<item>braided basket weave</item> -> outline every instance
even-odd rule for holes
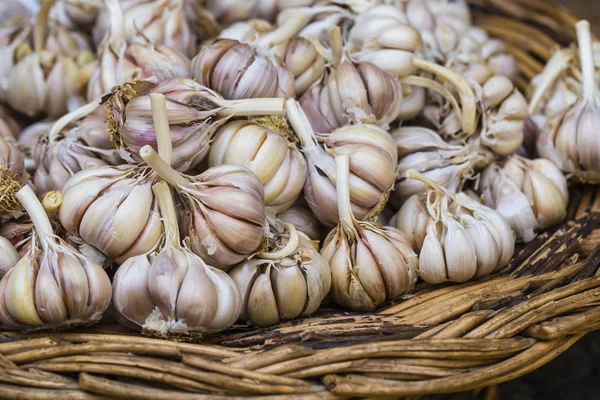
[[[10,332],[0,333],[0,399],[151,399],[186,400],[227,398],[312,399],[385,397],[390,398],[472,390],[511,380],[546,364],[571,346],[587,332],[600,328],[600,190],[590,186],[572,187],[568,216],[565,223],[544,233],[517,251],[510,265],[499,274],[488,279],[459,285],[421,286],[409,298],[388,305],[375,314],[359,314],[326,307],[313,317],[289,322],[267,329],[238,326],[225,334],[209,338],[202,345],[141,337],[112,324],[103,324],[73,333],[27,335]],[[477,23],[492,35],[504,39],[518,61],[521,73],[519,85],[524,91],[530,79],[541,71],[554,48],[567,45],[575,39],[574,26],[576,19],[565,10],[544,0],[470,0]]]

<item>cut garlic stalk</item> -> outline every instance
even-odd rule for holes
[[[270,234],[268,249],[233,267],[229,274],[240,289],[242,296],[242,312],[240,316],[241,320],[247,320],[260,327],[274,324],[281,320],[291,319],[301,316],[308,316],[315,312],[329,291],[331,284],[331,274],[327,263],[314,247],[309,238],[301,232],[297,232],[293,225],[274,219],[270,224]]]
[[[208,163],[209,167],[225,164],[234,164],[246,166],[255,174],[264,186],[265,205],[271,207],[277,212],[283,211],[291,206],[299,196],[305,183],[307,172],[307,166],[304,157],[296,147],[293,133],[283,118],[272,117],[259,119],[255,122],[240,120],[228,122],[217,129],[208,156]]]
[[[350,154],[350,191],[353,211],[360,219],[375,216],[384,207],[394,182],[397,151],[390,134],[377,126],[365,124],[349,125],[319,137],[324,143],[327,150],[321,147],[305,115],[296,101],[291,99],[286,102],[288,120],[302,143],[302,150],[308,162],[308,175],[304,189],[306,198],[311,209],[320,222],[329,227],[334,226],[338,220],[338,201],[335,188],[337,179],[334,159],[335,155]]]
[[[413,196],[403,204],[395,218],[395,226],[407,235],[412,244],[419,252],[419,275],[426,282],[436,284],[446,281],[464,282],[474,278],[485,277],[507,265],[514,252],[515,240],[510,227],[496,211],[479,203],[463,193],[453,194],[417,172],[410,169],[406,174],[408,179],[417,179],[428,185],[430,190],[425,193]]]
[[[63,329],[79,325],[90,325],[98,322],[111,302],[111,288],[110,281],[105,271],[97,264],[89,260],[61,239],[54,235],[50,221],[32,189],[25,185],[16,195],[34,223],[35,229],[32,249],[0,280],[0,322],[5,328],[18,330]]]
[[[185,209],[181,218],[181,229],[189,238],[190,249],[214,266],[223,269],[240,262],[259,247],[262,242],[265,223],[265,215],[263,187],[257,177],[246,167],[228,164],[212,167],[197,176],[189,176],[179,173],[163,161],[149,145],[139,150],[142,157],[160,177],[177,190],[184,204]]]
[[[157,149],[157,140],[156,131],[153,127],[153,116],[150,99],[152,93],[163,94],[166,98],[167,116],[173,148],[173,165],[175,169],[185,172],[197,166],[207,155],[212,135],[219,126],[226,122],[228,116],[255,116],[282,115],[284,111],[284,100],[277,98],[247,99],[239,100],[224,100],[220,95],[190,79],[178,78],[165,81],[157,85],[147,81],[140,81],[126,84],[112,92],[107,105],[109,112],[108,118],[109,132],[121,150],[121,156],[130,161],[140,161],[139,150],[146,145],[150,145]]]
[[[552,161],[562,170],[578,180],[583,182],[596,183],[600,182],[600,94],[596,80],[594,59],[589,22],[580,20],[577,25],[577,30],[582,77],[582,85],[580,97],[576,103],[559,114],[547,120],[538,137],[537,148],[539,155]]]
[[[390,227],[383,227],[373,223],[356,220],[351,208],[349,158],[346,154],[335,158],[337,181],[336,187],[340,219],[338,226],[329,233],[320,254],[329,262],[332,276],[332,294],[334,302],[357,311],[372,311],[386,301],[394,299],[411,291],[417,279],[419,261],[406,237],[397,229]]]
[[[170,188],[166,182],[155,184],[153,188],[159,203],[164,226],[164,243],[159,250],[150,254],[132,257],[120,266],[114,278],[113,289],[113,302],[119,321],[128,327],[141,328],[144,333],[168,337],[170,335],[185,335],[196,336],[229,328],[238,318],[242,309],[240,292],[233,281],[226,273],[208,265],[198,256],[181,244],[175,206]]]
[[[535,237],[535,232],[541,229],[546,229],[562,220],[566,214],[566,209],[568,202],[568,192],[566,179],[559,169],[549,160],[541,159],[530,160],[514,155],[503,164],[491,164],[482,175],[481,184],[482,198],[485,204],[497,210],[508,222],[519,240],[528,242]]]

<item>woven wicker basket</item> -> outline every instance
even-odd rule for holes
[[[0,398],[19,399],[208,399],[250,396],[273,399],[322,399],[352,397],[400,397],[471,390],[497,384],[518,377],[544,365],[567,349],[587,332],[600,328],[600,244],[600,191],[589,187],[573,187],[567,222],[540,235],[532,242],[517,251],[510,265],[498,275],[486,280],[458,285],[422,286],[408,299],[387,306],[375,314],[361,314],[325,308],[313,317],[290,322],[268,329],[240,327],[200,344],[182,343],[138,336],[115,325],[103,324],[73,333],[26,335],[5,331],[0,337]],[[509,43],[510,51],[516,56],[522,74],[519,84],[524,90],[529,80],[540,71],[556,45],[568,45],[574,38],[575,18],[565,10],[543,0],[471,0],[477,24]]]

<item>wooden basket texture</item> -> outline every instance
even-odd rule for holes
[[[420,286],[411,297],[385,307],[375,314],[362,314],[325,308],[313,317],[289,322],[267,329],[238,326],[226,333],[195,344],[142,337],[107,323],[73,333],[47,334],[22,334],[4,331],[0,337],[0,399],[150,399],[191,400],[251,397],[275,399],[371,398],[375,397],[400,398],[477,389],[513,379],[546,364],[571,346],[587,332],[600,328],[600,191],[591,186],[573,187],[567,222],[544,233],[517,251],[510,265],[499,274],[486,280],[457,285]],[[529,80],[539,72],[555,47],[569,44],[574,38],[575,18],[562,8],[543,0],[471,0],[477,24],[506,41],[519,62],[521,73],[520,87],[525,89]]]

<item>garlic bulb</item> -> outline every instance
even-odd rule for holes
[[[407,179],[418,179],[430,186],[430,191],[410,197],[399,210],[395,218],[395,226],[406,234],[412,245],[419,253],[419,276],[428,283],[437,284],[447,281],[464,282],[474,278],[485,277],[507,265],[513,255],[515,244],[515,239],[510,227],[498,212],[472,199],[464,193],[452,194],[420,174],[412,170],[407,173]]]
[[[23,129],[18,139],[18,146],[25,158],[25,165],[28,171],[34,173],[37,167],[33,158],[33,154],[36,148],[45,134],[46,136],[55,123],[55,121],[44,120],[44,121],[37,122],[30,125]]]
[[[314,130],[321,133],[329,132],[349,123],[371,123],[385,128],[399,116],[402,99],[402,94],[400,85],[395,77],[373,64],[366,62],[356,64],[343,55],[342,42],[339,26],[330,30],[331,55],[330,59],[331,65],[321,80],[310,88],[300,99],[300,103]]]
[[[272,48],[291,39],[302,27],[306,21],[304,13],[299,13],[275,30],[259,36],[251,45],[230,39],[220,39],[209,45],[203,46],[198,54],[192,60],[190,69],[192,77],[200,83],[220,93],[224,98],[228,100],[273,97],[293,97],[295,92],[294,83],[294,76],[272,55]]]
[[[481,132],[481,143],[500,156],[507,156],[513,153],[520,147],[523,142],[523,128],[524,120],[529,115],[527,102],[523,95],[515,87],[508,77],[496,75],[486,81],[482,88],[482,103],[484,115],[483,120],[483,128]]]
[[[181,217],[181,231],[188,239],[191,250],[213,266],[223,269],[238,263],[254,252],[262,243],[265,224],[265,213],[263,187],[257,177],[246,167],[228,164],[213,167],[196,176],[186,176],[176,171],[163,161],[150,146],[145,146],[139,153],[158,175],[178,191],[184,206],[184,211]]]
[[[295,202],[303,188],[306,179],[307,171],[306,159],[295,146],[293,133],[285,121],[274,118],[264,118],[254,122],[240,120],[228,122],[223,125],[217,130],[208,155],[208,163],[209,167],[225,164],[235,164],[247,166],[258,178],[264,187],[264,204],[278,212],[284,211]]]
[[[320,254],[329,262],[332,276],[332,294],[334,302],[357,311],[372,311],[387,300],[394,299],[411,291],[417,279],[419,261],[406,237],[397,229],[390,227],[384,227],[371,223],[357,220],[351,210],[349,160],[348,156],[337,156],[335,160],[337,175],[337,191],[340,220],[338,226],[329,233]]]
[[[151,105],[151,94],[163,94],[166,98],[167,113],[165,120],[170,130],[173,149],[173,167],[180,171],[189,171],[200,163],[207,155],[212,135],[218,127],[227,120],[223,117],[238,116],[281,115],[284,111],[284,99],[250,99],[230,101],[223,99],[220,95],[190,79],[179,78],[168,80],[156,85],[148,81],[140,81],[126,84],[112,92],[107,105],[109,112],[107,120],[110,134],[121,150],[121,156],[131,162],[139,159],[139,150],[147,144],[157,148],[157,136],[153,124],[153,115]]]
[[[144,44],[148,43],[163,46],[190,57],[194,56],[196,49],[196,39],[184,15],[184,6],[185,0],[119,0],[123,15],[123,20],[127,21],[121,34],[123,39],[131,44],[139,43]],[[100,12],[93,30],[93,40],[98,47],[103,40],[105,33],[113,26],[114,18],[109,5]]]
[[[112,259],[119,264],[134,256],[147,253],[156,247],[162,235],[162,230],[158,205],[152,189],[158,178],[146,164],[134,165],[104,166],[84,169],[71,177],[63,186],[63,202],[58,212],[60,222],[67,233],[91,247],[91,251]],[[155,117],[155,128],[162,157],[170,164],[172,156],[169,127],[166,123],[166,112],[165,97],[160,94],[152,94],[152,112]]]
[[[83,115],[98,109],[99,103],[91,103],[63,117],[47,134],[42,136],[38,144],[34,149],[33,156],[36,166],[34,181],[38,193],[43,193],[53,190],[62,190],[67,180],[76,173],[84,169],[111,164],[117,165],[122,163],[118,151],[110,141],[107,127],[102,116],[97,114],[92,114],[84,117]],[[71,126],[64,130],[60,127],[76,122],[75,126]]]
[[[12,142],[0,137],[0,215],[7,214],[12,214],[22,210],[16,196],[17,193],[27,181],[27,175],[25,170],[24,159],[23,155]]]
[[[415,71],[412,61],[414,54],[422,49],[422,42],[419,32],[409,24],[406,16],[400,8],[390,5],[375,5],[358,15],[353,26],[348,33],[348,46],[351,54],[351,58],[359,62],[369,62],[390,73],[400,77],[408,75]]]
[[[11,269],[19,262],[20,257],[17,251],[11,242],[2,236],[0,236],[0,279]]]
[[[411,196],[422,193],[429,188],[427,184],[419,180],[406,178],[406,171],[414,170],[422,174],[429,179],[444,187],[452,193],[461,190],[466,181],[474,175],[475,168],[490,163],[493,159],[489,154],[479,151],[475,142],[468,144],[450,144],[445,141],[434,131],[423,127],[409,126],[399,128],[391,133],[396,144],[399,158],[396,170],[396,181],[395,190],[391,193],[390,201],[399,206]]]
[[[34,245],[28,254],[19,260],[15,266],[5,274],[0,283],[0,322],[5,328],[22,330],[63,329],[78,325],[88,325],[98,322],[110,304],[111,298],[111,288],[110,281],[105,271],[97,264],[88,259],[54,234],[49,220],[44,210],[31,189],[27,185],[17,193],[17,197],[35,224]]]
[[[546,124],[542,129],[538,138],[537,149],[539,155],[552,161],[562,170],[572,175],[575,179],[586,182],[595,183],[600,182],[600,94],[595,76],[595,69],[589,22],[580,20],[577,24],[577,29],[582,77],[582,84],[581,93],[578,101],[566,110],[553,118],[549,118]]]
[[[277,217],[282,221],[293,225],[298,231],[303,233],[314,241],[320,241],[323,236],[323,228],[322,226],[307,206],[296,204],[281,213],[277,213]]]
[[[225,25],[229,25],[234,22],[247,20],[251,18],[263,18],[269,20],[273,20],[282,9],[310,6],[317,2],[317,0],[252,0],[241,2],[234,0],[207,0],[205,7],[214,15],[217,20]]]
[[[240,318],[260,327],[274,324],[281,320],[292,319],[301,316],[308,316],[315,312],[329,291],[331,284],[331,274],[327,263],[314,247],[307,235],[297,231],[293,225],[275,219],[271,223],[268,250],[259,253],[235,266],[228,273],[240,289],[242,297],[242,311]]]
[[[46,35],[48,28],[48,13],[55,0],[43,0],[36,21],[34,31],[34,50],[22,46],[19,59],[0,81],[0,95],[10,107],[31,117],[46,114],[52,117],[59,117],[68,112],[70,104],[77,104],[89,77],[88,70],[93,68],[95,62],[90,52],[82,52],[75,46],[76,55],[64,57],[58,49],[49,46],[53,43],[47,41]]]
[[[129,21],[123,11],[121,3],[117,0],[105,0],[108,14],[110,18],[110,26],[101,32],[106,32],[98,51],[100,64],[91,77],[88,84],[87,91],[88,102],[97,100],[117,86],[133,80],[154,77],[158,82],[173,78],[189,77],[190,60],[185,54],[163,42],[149,42],[145,36],[136,35],[138,42],[128,40],[126,28],[135,26],[124,22]],[[145,4],[141,8],[143,19],[153,17],[151,10],[156,3],[152,2]],[[139,0],[128,0],[125,5],[129,5]],[[165,2],[174,0],[159,0],[164,8]]]
[[[302,144],[302,151],[308,163],[308,175],[304,189],[306,199],[311,209],[320,222],[329,227],[334,226],[338,220],[338,201],[335,188],[337,181],[334,156],[344,154],[350,154],[350,193],[353,212],[360,218],[367,218],[377,214],[384,206],[394,183],[397,151],[390,135],[384,130],[374,125],[362,124],[345,126],[325,135],[320,136],[326,148],[321,147],[306,117],[295,100],[289,99],[286,103],[288,119],[295,132]]]
[[[325,60],[310,41],[301,37],[294,37],[287,43],[284,58],[284,66],[290,72],[294,78],[295,95],[298,97],[303,95],[322,75],[325,68]]]
[[[27,24],[14,24],[16,25],[11,25],[0,27],[0,82],[4,80],[8,73],[21,58],[31,52],[31,48],[27,40],[31,33],[32,27]],[[0,93],[0,99],[3,100],[1,91]]]
[[[547,228],[560,222],[565,217],[568,200],[568,192],[566,179],[558,167],[549,160],[539,158],[534,160],[530,160],[517,156],[512,156],[503,165],[493,164],[486,168],[481,178],[481,184],[482,199],[486,205],[495,209],[505,218],[515,233],[518,240],[528,242],[534,238],[536,231]]]
[[[113,290],[113,304],[117,313],[118,321],[130,327],[142,329],[144,333],[158,334],[166,337],[170,335],[195,335],[227,329],[238,319],[242,308],[240,292],[231,278],[224,272],[210,266],[181,243],[175,207],[170,187],[164,182],[160,182],[153,187],[160,206],[165,231],[164,242],[159,250],[151,253],[132,257],[119,267],[114,277]]]

